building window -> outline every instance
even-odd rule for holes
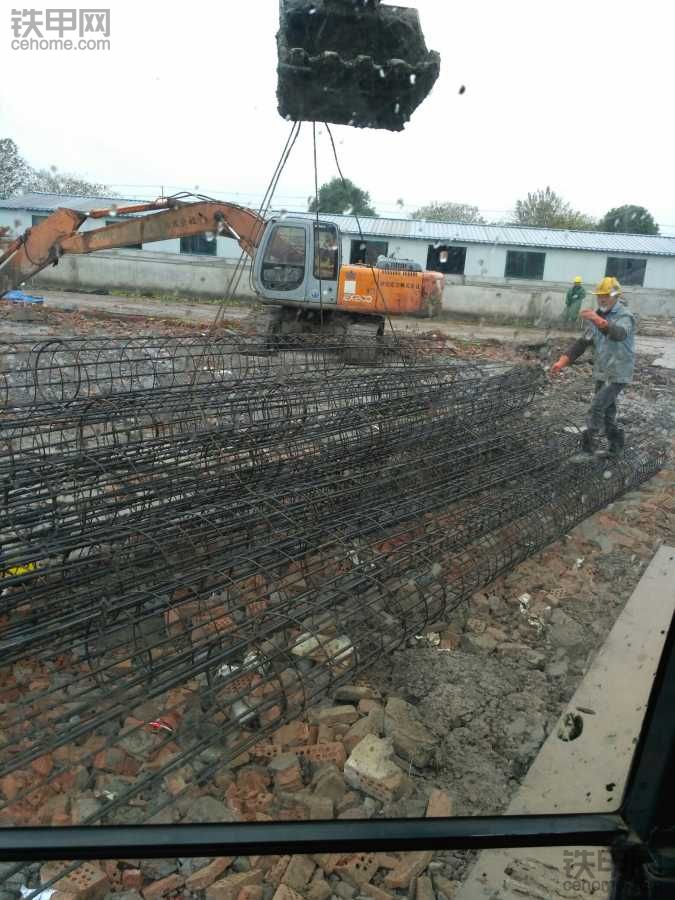
[[[210,240],[203,234],[198,234],[180,238],[180,252],[187,254],[215,256],[217,251],[216,240],[213,235]]]
[[[616,277],[622,285],[642,286],[644,282],[647,260],[641,259],[614,257],[608,257],[605,275]]]
[[[505,278],[517,278],[537,280],[543,280],[545,262],[546,254],[537,252],[515,251],[508,251],[506,260],[505,273]]]
[[[377,263],[378,256],[388,256],[388,242],[352,240],[351,245],[350,264],[354,265],[359,264],[363,264],[371,266],[375,266]]]
[[[136,243],[132,244],[122,245],[122,249],[143,249],[143,245],[140,243]],[[120,219],[113,219],[111,220],[106,220],[106,226],[120,224]]]
[[[32,226],[35,226],[49,217],[47,214],[42,215],[40,214],[33,214],[32,217],[32,223],[31,221]]]
[[[299,288],[303,283],[305,276],[306,244],[305,229],[297,226],[275,225],[272,233],[264,252],[261,275],[263,286],[268,289],[278,291],[290,291]]]
[[[323,223],[314,226],[315,255],[314,262],[314,275],[315,279],[332,281],[337,280],[339,254],[337,226],[330,224]]]
[[[427,265],[427,270],[439,272],[452,275],[463,275],[465,270],[466,255],[467,247],[443,246],[431,245],[428,250]]]

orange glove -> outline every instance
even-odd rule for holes
[[[566,355],[562,355],[559,359],[551,368],[551,374],[558,374],[565,368],[570,365],[570,358]]]
[[[593,310],[588,309],[582,311],[580,314],[581,318],[592,323],[597,327],[604,330],[608,327],[607,321]]]

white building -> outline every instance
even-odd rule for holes
[[[675,237],[651,236],[495,225],[472,225],[386,218],[322,215],[323,219],[336,223],[342,231],[343,263],[374,262],[379,254],[411,259],[446,275],[445,308],[455,312],[536,318],[555,318],[562,312],[564,292],[576,275],[588,286],[594,286],[604,275],[615,275],[626,289],[626,295],[640,313],[675,315]],[[96,260],[107,257],[109,264],[71,257],[60,262],[61,273],[51,270],[40,280],[74,280],[75,286],[110,287],[156,290],[170,285],[185,293],[222,295],[227,283],[226,271],[241,253],[236,242],[228,238],[199,236],[96,254]],[[13,234],[20,233],[59,206],[83,210],[140,202],[117,198],[83,197],[41,193],[32,193],[0,201],[0,226],[9,226]],[[87,221],[83,228],[101,227],[101,219]]]

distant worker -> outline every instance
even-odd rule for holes
[[[624,446],[624,431],[616,426],[617,409],[616,400],[624,385],[632,383],[635,360],[635,320],[633,314],[621,299],[622,287],[615,277],[604,277],[593,293],[598,297],[598,311],[584,310],[580,315],[587,324],[585,332],[552,367],[551,372],[556,374],[579,358],[589,346],[594,345],[594,377],[596,393],[587,416],[587,427],[582,436],[582,449],[588,453],[594,453],[598,449],[599,436],[603,428],[608,438],[610,455],[620,456]]]
[[[586,296],[586,292],[582,284],[582,279],[579,275],[575,277],[573,286],[567,291],[566,298],[566,307],[564,315],[564,320],[573,324],[577,319],[583,302]]]

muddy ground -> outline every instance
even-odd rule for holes
[[[498,579],[443,623],[438,623],[370,671],[369,682],[384,704],[393,696],[413,705],[425,727],[437,737],[437,747],[426,766],[406,765],[414,787],[405,798],[379,806],[362,804],[371,815],[424,816],[432,787],[448,793],[454,815],[477,815],[503,812],[547,735],[558,725],[561,714],[660,544],[675,544],[675,470],[671,459],[666,468],[648,483],[593,516],[544,551]],[[675,372],[652,366],[657,348],[639,355],[636,380],[621,400],[619,416],[628,436],[647,433],[675,448]],[[176,329],[176,322],[106,316],[104,311],[41,311],[25,322],[0,313],[0,334],[119,334]],[[464,340],[456,334],[450,338],[459,356],[492,360],[530,359],[548,365],[569,342],[564,336],[535,337],[519,342]],[[544,399],[555,396],[570,426],[581,425],[592,393],[591,364],[585,360],[548,385]],[[435,896],[451,898],[452,883],[462,879],[473,854],[438,854],[430,869]],[[143,897],[152,897],[146,882],[186,870],[187,860],[143,864]],[[0,900],[16,898],[16,878],[0,892]],[[331,896],[357,897],[357,891],[338,890],[333,880]],[[25,869],[26,878],[37,885],[38,866]],[[159,896],[193,896],[175,889]],[[275,894],[266,887],[260,897],[270,898]],[[298,889],[299,896],[311,897],[311,892]]]

